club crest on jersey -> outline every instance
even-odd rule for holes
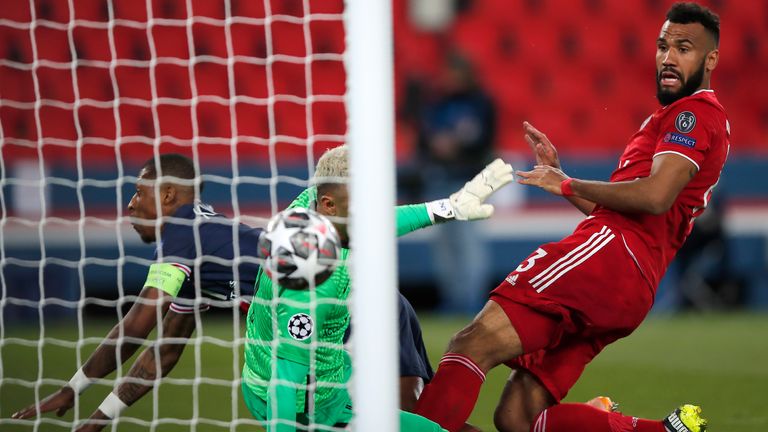
[[[290,317],[287,329],[290,336],[294,339],[300,341],[307,339],[311,336],[313,329],[313,323],[312,319],[309,315],[302,313],[297,313]]]
[[[683,134],[691,132],[694,128],[696,124],[696,117],[692,112],[688,111],[681,112],[676,118],[675,123],[676,129]]]
[[[670,143],[675,144],[682,145],[689,148],[694,148],[697,140],[687,135],[677,133],[673,132],[668,132],[665,136],[663,141],[666,143]]]

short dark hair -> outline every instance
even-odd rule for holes
[[[682,24],[698,23],[705,27],[712,35],[715,41],[715,46],[719,46],[720,32],[720,20],[719,16],[708,8],[692,2],[679,2],[672,5],[666,15],[667,20],[673,23]]]
[[[171,176],[187,180],[194,180],[197,176],[193,160],[186,156],[175,153],[168,153],[159,155],[159,167],[163,176]],[[157,178],[157,167],[156,158],[154,157],[147,160],[142,167],[149,177]],[[200,192],[203,188],[202,181],[200,184]]]

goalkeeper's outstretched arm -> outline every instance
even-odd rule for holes
[[[33,417],[38,414],[55,411],[58,416],[62,416],[74,405],[75,393],[81,393],[95,380],[104,377],[114,371],[118,364],[118,358],[122,364],[132,356],[156,325],[158,321],[165,313],[170,305],[170,296],[161,290],[147,286],[141,292],[136,302],[120,322],[114,326],[105,339],[91,355],[82,368],[76,372],[68,384],[39,402],[31,405],[13,414],[12,419],[24,419]]]
[[[514,171],[511,166],[500,159],[496,159],[488,165],[472,179],[467,182],[460,190],[452,194],[447,198],[421,204],[398,206],[396,216],[398,236],[438,223],[448,222],[452,220],[465,221],[479,220],[491,217],[494,211],[494,206],[485,202],[491,195],[514,179]]]

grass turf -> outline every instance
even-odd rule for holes
[[[583,401],[600,394],[608,395],[620,402],[622,411],[635,416],[660,418],[682,402],[701,403],[713,431],[741,432],[768,430],[768,412],[765,408],[768,385],[768,315],[750,314],[692,314],[664,318],[654,317],[647,320],[633,335],[610,346],[589,366],[566,400]],[[204,322],[203,334],[206,338],[198,347],[189,346],[169,378],[194,380],[197,361],[202,376],[213,379],[192,387],[183,383],[164,382],[156,391],[156,398],[151,393],[125,412],[131,418],[121,421],[117,430],[126,432],[150,430],[146,423],[157,409],[158,417],[181,419],[186,425],[163,420],[154,430],[160,432],[195,430],[203,432],[228,431],[231,418],[251,419],[236,387],[231,384],[232,378],[238,376],[242,356],[225,341],[233,339],[232,322],[220,317],[211,317]],[[35,390],[21,384],[19,380],[35,381],[39,378],[69,380],[77,364],[76,350],[52,340],[77,341],[77,326],[73,324],[50,325],[44,331],[48,341],[40,350],[37,345],[28,346],[19,339],[36,340],[39,336],[39,328],[14,326],[5,329],[5,338],[0,348],[1,375],[0,388],[0,431],[34,431],[34,421],[22,422],[8,420],[12,412],[35,400]],[[455,318],[424,315],[421,320],[432,364],[438,361],[451,335],[468,321],[466,317]],[[484,430],[494,430],[491,417],[508,372],[504,366],[490,372],[470,421]],[[109,385],[96,385],[83,394],[80,405],[81,418],[95,409],[110,389]],[[44,415],[45,420],[38,430],[51,431],[68,431],[73,418],[72,411],[60,419],[52,414]],[[102,338],[112,324],[102,320],[85,320],[85,337]],[[39,389],[39,395],[46,396],[60,385],[47,380]],[[211,419],[193,429],[188,422],[195,416]],[[81,344],[83,357],[95,347],[95,339]],[[237,426],[237,431],[256,430],[250,423]]]

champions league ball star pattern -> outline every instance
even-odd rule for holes
[[[269,276],[276,279],[281,286],[290,289],[302,290],[324,283],[335,270],[340,252],[340,240],[334,227],[326,218],[311,210],[300,208],[293,208],[279,213],[272,218],[259,240],[259,257],[265,259],[263,267]]]

